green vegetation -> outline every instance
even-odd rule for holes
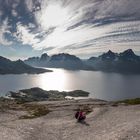
[[[22,111],[27,112],[26,115],[20,117],[20,119],[31,119],[43,116],[48,114],[50,111],[47,107],[46,105],[41,105],[33,103],[32,102],[44,101],[51,100],[65,100],[65,98],[66,96],[79,97],[79,96],[86,97],[90,94],[89,93],[84,91],[79,90],[67,92],[63,91],[63,92],[56,91],[50,90],[52,91],[46,91],[39,88],[30,88],[32,89],[27,89],[21,90],[18,92],[10,92],[10,95],[7,95],[8,98],[0,98],[0,111],[13,110]],[[86,112],[90,112],[90,111],[87,107],[85,110]]]
[[[43,116],[48,114],[50,111],[45,105],[31,104],[25,104],[23,105],[24,109],[28,112],[28,114],[20,117],[20,119],[31,119]]]
[[[0,99],[0,111],[3,112],[7,111],[8,110],[24,111],[27,112],[27,115],[25,115],[18,118],[23,119],[31,119],[43,116],[48,114],[50,111],[47,107],[46,105],[42,105],[30,103],[26,103],[18,100],[18,101],[16,100],[6,99],[2,97]]]
[[[7,98],[0,97],[0,111],[10,110],[11,109],[18,110],[18,109],[20,105],[17,106],[17,102],[16,104],[15,100],[5,99]]]
[[[131,105],[135,105],[140,104],[140,98],[135,98],[137,99],[127,99],[122,101],[118,101],[118,103],[125,103]]]
[[[89,95],[89,93],[85,91],[79,90],[71,91],[67,92],[63,91],[61,92],[53,90],[48,91],[41,89],[37,87],[35,88],[21,90],[18,92],[12,92],[11,90],[10,95],[10,97],[14,98],[18,103],[23,103],[28,102],[39,101],[54,100],[65,100],[66,95],[67,96],[76,97],[88,97]]]
[[[89,105],[80,105],[75,111],[83,110],[82,111],[87,113],[85,114],[88,114],[92,112],[93,111],[93,107]]]

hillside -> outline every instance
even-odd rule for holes
[[[94,99],[88,99],[86,100],[77,100],[55,101],[51,101],[35,102],[27,104],[17,104],[17,105],[12,102],[9,110],[8,107],[8,103],[4,106],[8,109],[4,109],[0,110],[0,139],[3,140],[55,140],[53,139],[60,140],[103,140],[101,139],[110,140],[139,140],[140,136],[140,105],[129,105],[121,104],[115,105],[111,103],[105,101]],[[74,117],[75,111],[80,107],[85,108],[88,112],[85,123],[78,123]],[[41,117],[30,118],[27,115],[27,110],[34,114],[40,116],[36,113],[46,114]]]
[[[0,74],[23,74],[21,73],[35,74],[47,72],[52,72],[49,70],[39,68],[35,68],[26,64],[22,61],[20,60],[16,61],[12,61],[6,58],[0,56]]]
[[[86,62],[86,64],[91,66],[94,67],[95,70],[97,70],[109,72],[127,73],[140,73],[140,57],[136,55],[133,51],[134,50],[129,49],[123,52],[118,54],[119,53],[115,53],[109,50],[108,52],[103,54],[98,57],[93,57],[89,58]]]

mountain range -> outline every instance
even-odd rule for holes
[[[29,65],[33,66],[42,67],[57,68],[62,68],[72,70],[76,70],[85,69],[85,70],[89,68],[89,66],[88,65],[84,65],[86,64],[79,58],[73,55],[68,54],[64,53],[56,54],[52,56],[48,56],[45,52],[41,57],[33,57],[26,60],[24,62]]]
[[[128,49],[121,53],[115,53],[110,50],[107,52],[97,57],[92,57],[86,60],[83,60],[73,55],[62,53],[49,56],[45,53],[40,57],[33,57],[26,60],[24,62],[29,65],[33,66],[42,67],[57,68],[61,68],[75,70],[96,70],[109,72],[126,73],[140,73],[140,56],[138,56],[134,53],[132,49]]]
[[[123,52],[118,54],[119,53],[115,53],[109,50],[108,52],[103,54],[98,57],[92,57],[86,61],[87,64],[93,67],[94,67],[95,70],[99,70],[108,72],[112,72],[127,73],[140,73],[140,56],[138,56],[134,53],[132,49],[128,49]]]
[[[26,64],[22,61],[21,60],[13,61],[10,60],[1,56],[0,57],[0,74],[23,74],[21,73],[35,74],[47,72],[50,72],[50,70],[48,70],[40,68],[35,68]]]

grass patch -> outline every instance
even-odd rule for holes
[[[12,110],[10,109],[14,110],[18,110],[19,109],[20,111],[20,106],[18,105],[17,107],[17,103],[13,100],[8,99],[1,97],[0,98],[0,111]]]
[[[79,109],[86,113],[87,114],[91,113],[93,110],[93,108],[91,106],[87,105],[81,105],[76,109],[75,110],[75,111],[79,111]]]
[[[25,104],[23,105],[24,109],[28,112],[28,114],[20,117],[20,119],[31,119],[40,117],[48,114],[50,111],[45,105],[30,104]]]
[[[47,107],[46,105],[33,104],[32,103],[28,104],[26,101],[22,100],[14,100],[6,99],[1,97],[0,100],[0,112],[4,112],[8,110],[23,111],[27,111],[27,115],[21,116],[20,119],[31,119],[43,116],[48,114],[50,111]]]
[[[140,98],[135,98],[137,99],[127,99],[122,101],[118,101],[118,103],[125,103],[129,105],[136,105],[140,104]]]

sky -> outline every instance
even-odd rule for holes
[[[20,59],[25,59],[29,57],[35,56],[39,56],[43,53],[46,53],[50,55],[61,53],[67,53],[79,56],[81,58],[88,58],[92,56],[96,56],[100,54],[109,50],[116,52],[121,52],[125,50],[130,48],[134,50],[136,54],[140,54],[140,0],[0,0],[0,55],[8,58],[13,60]]]

